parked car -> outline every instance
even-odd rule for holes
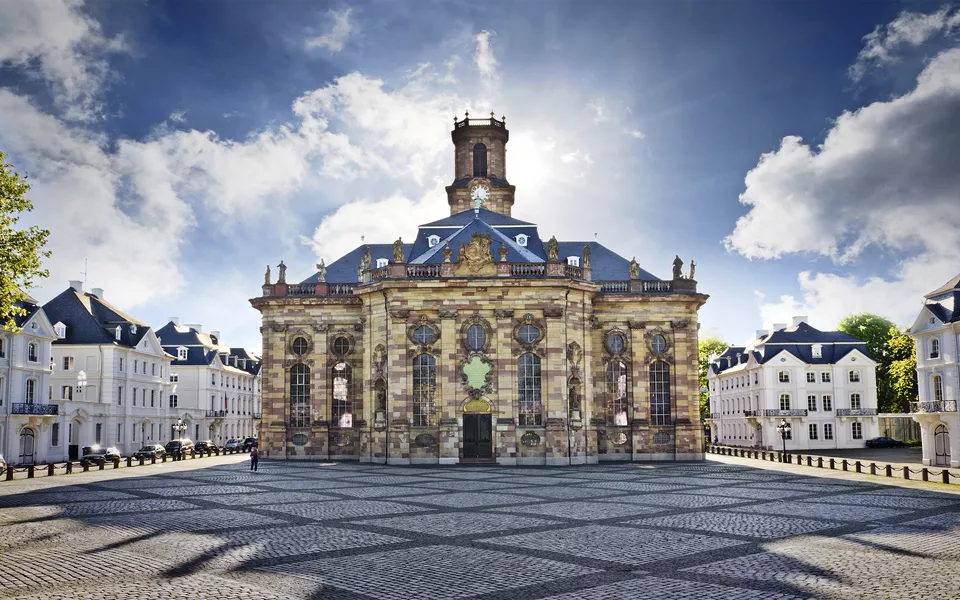
[[[81,462],[100,464],[122,458],[118,449],[114,447],[104,447],[97,445],[92,446],[86,446],[82,448]]]
[[[866,446],[870,448],[899,448],[904,446],[904,443],[898,440],[886,437],[877,437],[866,441]]]
[[[253,448],[258,446],[258,442],[257,438],[253,437],[248,437],[243,440],[242,446],[244,451],[249,451]]]
[[[166,453],[164,447],[158,444],[149,444],[144,446],[134,454],[134,458],[138,459],[142,458],[149,461],[153,456],[160,460]]]
[[[189,453],[194,448],[194,444],[189,438],[183,438],[181,439],[173,440],[167,443],[164,448],[165,452],[170,455],[177,456]]]
[[[3,475],[7,467],[7,464],[2,454],[0,454],[0,475]]]
[[[199,451],[208,452],[212,452],[217,449],[216,444],[210,440],[202,440],[196,442],[194,446],[195,450]]]
[[[240,440],[236,438],[229,438],[223,447],[227,450],[234,450],[234,451],[242,449],[242,444]]]

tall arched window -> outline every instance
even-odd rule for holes
[[[32,342],[28,344],[27,353],[27,357],[28,361],[33,362],[38,362],[38,352],[37,345]]]
[[[413,364],[413,426],[428,426],[432,424],[433,404],[436,387],[436,361],[434,357],[428,354],[421,354],[415,357]]]
[[[519,414],[519,426],[538,426],[542,424],[541,379],[541,369],[540,358],[531,352],[520,355],[518,362],[518,392]]]
[[[479,143],[474,146],[473,153],[473,177],[487,177],[487,151],[486,147],[483,143]]]
[[[650,421],[652,425],[670,425],[671,419],[670,372],[669,364],[663,361],[655,361],[650,366],[649,370],[650,392]]]
[[[939,375],[934,375],[932,380],[933,386],[933,401],[939,402],[943,400],[943,390],[942,377]]]
[[[296,364],[291,368],[290,377],[291,427],[310,427],[310,368],[303,364]]]
[[[36,385],[37,383],[35,379],[27,379],[26,383],[25,392],[25,402],[28,404],[34,404],[36,397]]]
[[[609,363],[607,369],[607,383],[609,420],[614,426],[628,426],[628,404],[627,381],[627,367],[622,361],[614,360]]]
[[[353,397],[352,388],[352,368],[345,362],[338,362],[332,368],[331,384],[332,388],[332,418],[337,427],[352,428]]]

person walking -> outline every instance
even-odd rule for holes
[[[258,469],[258,465],[259,455],[258,450],[256,446],[254,446],[250,454],[251,463],[250,470],[256,472]]]

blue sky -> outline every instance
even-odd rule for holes
[[[663,278],[674,255],[697,260],[700,289],[712,296],[701,312],[702,332],[742,343],[756,330],[801,314],[825,329],[847,314],[865,310],[883,313],[903,325],[911,323],[922,296],[960,271],[960,141],[952,124],[960,121],[960,9],[940,3],[688,2],[332,2],[93,2],[40,0],[6,3],[0,30],[0,146],[33,183],[34,221],[52,230],[51,279],[32,293],[43,301],[58,293],[88,265],[87,287],[103,287],[107,299],[158,328],[171,315],[222,333],[228,343],[259,347],[259,315],[246,301],[258,293],[264,267],[285,260],[292,281],[308,277],[319,257],[329,262],[365,240],[388,243],[447,213],[443,189],[453,178],[449,130],[454,114],[506,114],[511,132],[507,177],[518,188],[514,215],[540,224],[542,235],[574,240],[597,239]]]

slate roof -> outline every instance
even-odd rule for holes
[[[943,323],[953,323],[960,322],[960,274],[959,274],[936,290],[926,295],[925,307]]]
[[[393,244],[366,244],[357,247],[342,257],[327,266],[326,281],[330,283],[357,283],[358,277],[358,269],[365,247],[369,247],[371,251],[372,267],[374,267],[378,258],[386,258],[392,262],[393,254]],[[319,273],[315,273],[299,283],[304,284],[312,284],[317,282]],[[405,258],[410,255],[413,244],[408,243],[403,245]]]
[[[90,293],[77,291],[70,287],[44,305],[43,309],[52,325],[61,322],[66,326],[66,336],[53,342],[55,344],[111,344],[134,347],[140,342],[150,329],[149,325],[139,321],[120,311],[104,300]],[[120,340],[116,339],[114,331],[117,326],[121,327]],[[136,333],[131,331],[131,325],[136,325]]]
[[[474,178],[469,176],[454,180],[450,187],[458,189],[465,189]],[[488,179],[493,187],[506,187],[511,185],[506,179],[500,178],[494,175],[488,175]]]
[[[490,225],[495,226],[507,226],[512,225],[531,226],[535,227],[535,224],[517,219],[512,217],[483,208],[481,207],[477,216],[474,209],[467,210],[436,221],[421,225],[420,228],[431,227],[456,226],[462,226],[467,224],[478,216],[480,219]]]
[[[929,299],[951,291],[956,291],[960,290],[960,274],[958,274],[939,288],[927,294],[925,298]]]
[[[192,366],[210,366],[218,359],[225,367],[239,369],[255,376],[260,371],[260,358],[244,348],[231,348],[209,333],[200,331],[192,327],[178,326],[171,321],[156,331],[156,335],[161,339],[161,344],[165,350],[174,357],[173,366],[183,365]],[[235,356],[239,359],[246,359],[254,362],[248,364],[246,368],[230,365],[228,361],[228,356]],[[180,347],[187,347],[187,358],[183,360],[178,359],[178,351]]]
[[[28,296],[27,298],[22,301],[17,301],[14,305],[25,310],[26,314],[14,316],[14,321],[17,327],[21,328],[41,309],[38,305],[37,302]]]
[[[857,350],[869,358],[873,358],[864,342],[848,334],[838,331],[821,331],[802,321],[799,325],[773,332],[747,346],[728,347],[717,359],[731,358],[731,365],[727,366],[725,360],[715,361],[711,365],[711,370],[716,374],[736,370],[739,365],[746,363],[750,356],[754,357],[759,364],[766,364],[785,351],[807,364],[833,364],[841,360],[852,351]],[[821,344],[821,357],[813,357],[813,344]]]

